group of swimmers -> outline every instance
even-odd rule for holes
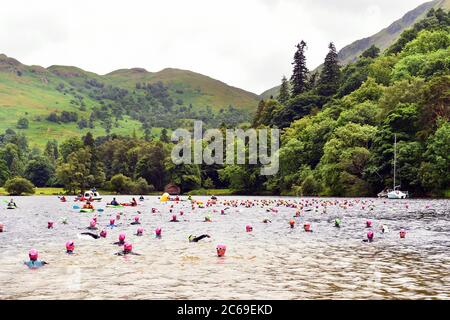
[[[227,209],[240,207],[251,208],[264,208],[266,212],[276,214],[281,207],[295,209],[294,219],[300,217],[306,212],[315,210],[316,213],[327,214],[327,207],[336,206],[345,209],[361,205],[361,209],[373,210],[375,206],[372,200],[328,200],[306,199],[299,201],[288,199],[257,199],[253,200],[247,199],[235,199],[225,200],[218,203],[215,196],[206,201],[206,207],[211,207],[217,203],[225,207],[220,210],[221,215],[225,215]],[[80,233],[83,235],[87,235],[95,239],[106,238],[108,233],[105,228],[98,233],[97,218],[95,217],[89,221],[88,231]],[[128,255],[141,255],[133,251],[132,243],[124,241],[126,237],[124,233],[120,233],[118,241],[113,243],[122,247],[122,250],[115,254],[121,256]],[[29,253],[30,260],[24,263],[31,268],[38,268],[47,264],[46,262],[38,260],[38,250],[32,249]],[[374,232],[373,225],[371,220],[367,220],[365,226],[368,230],[364,242],[374,242]],[[141,226],[139,215],[136,215],[130,225],[138,225],[135,236],[143,236],[144,229]],[[199,235],[188,235],[188,242],[197,242],[206,238],[211,238],[210,234],[203,234]],[[66,252],[73,255],[75,247],[74,241],[68,241],[66,244]],[[219,257],[225,256],[226,245],[219,245],[215,248]],[[202,208],[203,202],[191,200],[192,209]],[[310,222],[304,222],[303,229],[306,232],[314,232]],[[341,228],[342,222],[340,218],[335,218],[333,222],[335,228]],[[117,226],[115,219],[111,218],[107,227],[112,229]],[[296,220],[291,219],[287,222],[290,228],[295,228]],[[162,229],[158,227],[155,231],[155,237],[161,238]],[[252,232],[254,227],[248,223],[245,228],[246,232]],[[172,214],[171,222],[180,222],[176,214]],[[406,231],[402,228],[399,233],[401,238],[406,238]],[[388,232],[388,227],[383,225],[379,227],[382,233]],[[212,220],[211,215],[206,215],[204,221],[211,222]],[[169,206],[168,210],[171,214],[175,208],[173,204]],[[261,221],[264,223],[271,223],[272,221],[266,217]],[[48,228],[53,229],[53,221],[48,221]],[[154,213],[159,212],[158,208],[152,208],[150,212]],[[0,232],[3,232],[4,228],[3,224],[0,224]],[[110,204],[118,203],[115,197]],[[179,213],[182,217],[184,212],[180,209]],[[120,214],[117,214],[115,218],[120,219]],[[220,212],[216,209],[212,209],[212,212]],[[86,205],[91,205],[88,201]],[[132,202],[137,200],[133,198]]]

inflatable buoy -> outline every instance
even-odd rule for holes
[[[167,202],[169,200],[170,196],[168,193],[165,193],[161,196],[160,201],[161,202]]]

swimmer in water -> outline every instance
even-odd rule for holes
[[[74,241],[71,240],[66,243],[66,253],[69,254],[73,254],[75,246],[74,245]]]
[[[188,238],[189,242],[197,242],[205,238],[210,238],[210,235],[206,234],[202,234],[204,235],[201,235],[197,237],[193,235],[190,235]]]
[[[100,236],[96,234],[89,232],[83,232],[79,234],[83,235],[87,235],[90,236],[95,239],[101,238],[100,237]]]
[[[47,262],[40,260],[38,260],[38,251],[34,249],[31,249],[29,252],[29,258],[30,260],[23,263],[31,269],[36,269],[48,264]]]
[[[264,218],[262,222],[265,223],[271,223],[271,220],[270,220],[266,218],[265,219]]]
[[[338,218],[336,218],[334,222],[334,226],[338,228],[340,228],[341,222],[342,221]]]
[[[121,256],[130,255],[141,255],[141,254],[133,252],[132,249],[132,244],[130,243],[124,243],[124,247],[122,251],[116,253],[115,255]]]
[[[374,233],[371,231],[370,230],[367,234],[367,239],[363,239],[362,241],[365,242],[373,242],[374,238]]]
[[[144,197],[141,195],[139,199],[140,201],[144,201]]]
[[[96,225],[96,220],[94,219],[93,218],[90,222],[89,228],[88,226],[87,229],[89,230],[98,230],[97,226]]]
[[[145,230],[141,227],[140,226],[137,230],[136,235],[138,236],[142,236],[144,231]]]
[[[110,205],[116,206],[120,205],[119,204],[116,199],[117,198],[113,198],[113,199],[110,203]]]
[[[134,221],[130,224],[133,225],[140,225],[141,223],[139,221],[139,216],[135,216],[134,219]]]
[[[307,232],[313,232],[313,230],[311,228],[311,224],[307,222],[304,224],[304,231]]]
[[[111,218],[109,222],[108,228],[109,226],[111,229],[115,227],[117,227],[117,225],[115,223],[115,219]]]
[[[157,238],[161,238],[162,234],[161,236],[162,231],[161,228],[157,228],[156,230],[155,228],[155,237]]]
[[[120,233],[119,236],[119,241],[112,244],[116,245],[120,245],[120,246],[125,244],[125,240],[126,236],[124,233]]]
[[[1,222],[0,224],[0,233],[3,232],[4,232],[4,226]]]
[[[172,215],[172,220],[171,218],[170,222],[179,222],[179,220],[177,220],[177,216],[176,215]]]

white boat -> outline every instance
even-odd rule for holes
[[[398,190],[393,190],[388,193],[387,196],[390,199],[406,199],[408,197],[408,193],[406,193],[402,191]]]
[[[400,185],[397,186],[396,183],[396,144],[397,144],[396,133],[394,136],[394,174],[393,179],[394,181],[393,186],[393,190],[388,190],[387,193],[387,198],[390,199],[406,199],[408,196],[408,191],[402,191],[397,189],[400,188]]]
[[[96,191],[86,191],[84,194],[84,198],[88,199],[92,198],[95,201],[101,201],[102,199],[102,198],[98,192]]]

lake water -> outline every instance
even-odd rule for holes
[[[277,197],[219,197],[219,203],[213,207],[192,209],[189,201],[161,204],[157,197],[147,197],[137,208],[109,209],[97,214],[100,228],[105,227],[116,213],[123,212],[117,228],[109,229],[107,238],[95,239],[78,234],[84,232],[94,214],[72,209],[74,197],[68,197],[68,202],[62,204],[57,197],[45,196],[15,197],[18,209],[6,210],[6,197],[0,197],[0,223],[5,224],[5,232],[0,233],[0,299],[393,299],[450,299],[450,200],[402,200],[322,198],[282,198],[285,203],[276,204]],[[113,244],[118,238],[119,232],[125,232],[134,249],[140,256],[115,256],[121,248]],[[37,270],[31,270],[23,265],[31,248],[37,248],[41,258],[50,264]],[[140,210],[140,219],[145,230],[142,238],[135,235],[137,226],[129,225]],[[248,208],[242,205],[231,207],[221,201],[242,201],[251,198],[257,204]],[[375,239],[372,243],[363,242],[369,229],[365,226],[367,218],[372,220]],[[212,236],[197,243],[188,243],[189,234],[199,235],[205,233]],[[75,255],[65,254],[66,240],[75,240]],[[227,245],[226,257],[218,258],[215,249],[217,244]],[[168,210],[172,204],[180,222],[174,223],[169,222],[172,215]],[[290,206],[295,203],[303,203],[300,217],[293,218],[297,209]],[[162,238],[157,240],[153,234],[156,227],[162,227]],[[305,221],[310,222],[314,232],[305,232],[302,226]],[[103,202],[93,204],[98,208],[105,208],[105,202],[111,200],[112,196],[106,196]],[[342,220],[341,228],[333,227],[336,216]],[[407,233],[406,238],[400,239],[398,231],[403,228]],[[47,229],[47,220],[55,221],[54,229]],[[383,234],[380,230],[381,225],[388,226],[389,232]],[[245,232],[246,223],[253,226],[253,232]],[[210,214],[213,222],[204,222],[204,216]],[[292,230],[288,222],[291,218],[297,222]],[[120,196],[118,201],[129,201],[131,197]],[[158,213],[151,213],[151,207],[160,209]],[[272,223],[262,223],[263,218],[271,219]],[[228,207],[224,216],[219,211]],[[68,224],[61,223],[66,216]],[[193,197],[203,200],[207,197]]]

